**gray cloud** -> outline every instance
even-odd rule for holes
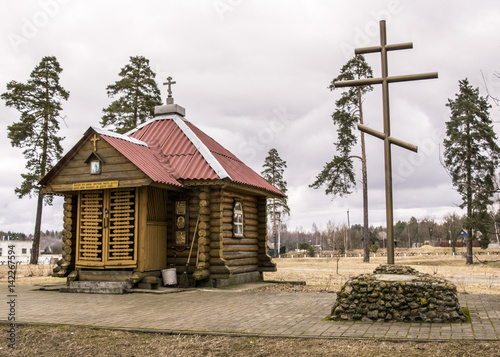
[[[453,210],[460,199],[451,187],[451,182],[439,163],[439,149],[449,113],[444,104],[458,92],[458,80],[468,77],[486,96],[480,70],[484,73],[489,90],[500,96],[500,80],[492,74],[499,70],[500,46],[498,40],[500,11],[496,1],[469,2],[465,1],[361,1],[349,2],[311,1],[279,1],[267,2],[218,0],[185,2],[163,1],[134,2],[130,1],[97,1],[41,0],[1,3],[0,10],[2,29],[0,35],[0,89],[10,80],[25,81],[44,55],[56,55],[64,70],[60,83],[72,93],[64,108],[66,125],[62,124],[65,150],[69,150],[88,127],[98,125],[102,110],[109,102],[104,88],[118,79],[118,72],[128,61],[129,56],[142,55],[149,58],[161,84],[168,74],[175,78],[174,95],[176,102],[186,107],[188,119],[205,131],[259,172],[266,152],[274,146],[289,166],[285,174],[288,181],[292,214],[288,225],[309,229],[314,221],[323,228],[329,219],[341,223],[346,220],[346,209],[350,209],[352,223],[361,223],[361,191],[345,198],[332,200],[321,191],[307,187],[334,153],[335,129],[330,117],[338,94],[326,88],[350,55],[352,48],[379,44],[378,20],[387,19],[388,43],[414,42],[414,50],[391,52],[389,59],[390,75],[439,71],[439,79],[390,85],[392,135],[421,146],[418,156],[397,148],[393,148],[395,219],[408,219],[413,215],[419,218],[429,215],[439,218],[448,210]],[[2,173],[9,172],[1,181],[0,229],[32,232],[36,201],[27,199],[19,200],[13,193],[24,167],[21,150],[12,148],[5,136],[0,142]],[[385,223],[382,148],[380,140],[367,137],[370,216],[372,224]],[[376,89],[365,101],[366,121],[371,127],[381,129],[380,89]],[[61,229],[61,201],[57,200],[54,207],[45,207],[43,229]],[[0,132],[5,133],[7,126],[18,119],[16,111],[0,106]],[[366,55],[377,76],[380,72],[379,55]],[[499,121],[499,109],[494,107],[491,115]],[[284,119],[279,117],[279,111],[288,113]]]

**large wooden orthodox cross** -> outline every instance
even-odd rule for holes
[[[407,49],[413,48],[413,42],[406,43],[387,45],[386,30],[386,24],[384,19],[380,23],[380,46],[367,47],[363,48],[355,49],[355,55],[362,54],[380,52],[381,56],[382,78],[369,78],[356,80],[340,81],[334,82],[335,87],[359,86],[375,84],[382,84],[383,104],[383,112],[384,132],[380,132],[358,123],[358,129],[362,131],[384,140],[385,178],[386,206],[387,242],[387,264],[394,264],[394,238],[393,215],[392,174],[391,144],[394,144],[417,153],[417,146],[405,142],[390,136],[390,121],[389,98],[388,83],[437,78],[438,72],[419,74],[395,76],[388,76],[388,72],[387,51]]]

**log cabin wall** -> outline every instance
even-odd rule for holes
[[[76,238],[77,223],[76,220],[78,208],[77,205],[77,195],[67,195],[65,197],[63,206],[64,210],[64,217],[66,218],[64,226],[64,235],[65,239],[64,256],[65,260],[69,263],[68,267],[68,271],[74,270],[75,266]]]
[[[235,274],[259,271],[259,239],[265,243],[266,236],[260,233],[266,231],[259,226],[259,199],[252,195],[247,195],[226,190],[221,190],[220,195],[218,199],[214,198],[212,207],[219,206],[219,213],[212,212],[211,239],[211,244],[210,277],[216,279],[223,279]],[[233,226],[234,208],[236,202],[242,203],[243,209],[243,235],[239,236],[235,235]],[[265,208],[264,211],[264,221],[260,224],[265,226]],[[263,257],[267,253],[263,251]],[[215,226],[218,221],[219,225]]]
[[[230,276],[230,272],[226,265],[227,261],[222,258],[223,252],[223,239],[225,236],[230,237],[232,236],[232,227],[230,223],[232,219],[228,222],[227,218],[224,218],[224,212],[225,210],[229,211],[232,218],[233,201],[232,199],[224,198],[222,196],[222,191],[219,187],[211,190],[210,205],[210,236],[210,253],[209,251],[210,258],[209,263],[210,279],[228,279]]]
[[[268,230],[267,227],[267,198],[263,197],[259,197],[257,200],[258,218],[257,216],[258,224],[258,232],[259,236],[258,241],[258,260],[259,272],[275,272],[277,269],[276,264],[272,262],[271,257],[267,253]]]
[[[200,281],[208,279],[227,279],[236,274],[254,272],[275,271],[276,267],[267,254],[267,228],[266,197],[249,195],[222,189],[217,186],[203,186],[185,193],[181,193],[169,191],[165,214],[169,217],[173,217],[175,201],[187,198],[188,204],[188,246],[176,246],[175,242],[173,218],[167,225],[167,264],[176,266],[178,274],[183,274],[187,262],[192,241],[193,248],[189,262],[188,273],[193,275],[194,279]],[[233,222],[235,202],[240,202],[243,207],[243,236],[235,236]],[[196,234],[193,241],[197,220],[198,224]]]
[[[197,220],[199,219],[196,237],[197,235],[196,243],[197,247],[196,252],[197,256],[196,263],[196,269],[193,275],[195,280],[202,280],[207,279],[210,275],[210,253],[211,249],[210,245],[211,237],[210,239],[211,216],[211,199],[213,195],[212,190],[208,187],[201,187],[198,197],[199,198],[198,203],[199,208]]]
[[[58,262],[58,266],[54,268],[54,272],[53,276],[64,277],[68,275],[71,271],[75,270],[75,260],[77,228],[77,218],[78,204],[77,206],[78,199],[76,195],[65,195],[63,206],[63,241],[64,245],[62,259]]]

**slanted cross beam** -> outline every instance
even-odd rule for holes
[[[384,131],[380,132],[358,123],[358,129],[372,135],[384,140],[385,180],[386,204],[387,244],[387,264],[394,264],[394,249],[393,208],[392,179],[391,144],[394,144],[417,153],[418,147],[390,136],[389,84],[389,83],[437,78],[438,72],[411,75],[393,76],[388,76],[388,71],[387,52],[394,50],[410,49],[414,47],[411,42],[398,44],[387,45],[385,19],[380,22],[380,46],[367,47],[363,48],[355,49],[355,55],[361,54],[381,52],[381,60],[382,74],[381,78],[369,78],[356,80],[340,81],[334,82],[335,87],[359,86],[375,84],[382,84],[383,113]]]

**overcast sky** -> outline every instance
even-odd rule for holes
[[[337,224],[346,223],[349,209],[351,224],[362,223],[361,187],[349,197],[335,199],[309,187],[326,162],[333,157],[336,131],[331,118],[340,89],[332,93],[327,86],[354,53],[354,48],[379,45],[379,20],[386,19],[388,43],[414,42],[414,49],[390,52],[389,57],[389,75],[397,75],[438,71],[439,79],[390,84],[391,129],[393,136],[419,146],[418,155],[393,145],[394,220],[407,220],[411,217],[441,219],[444,214],[457,209],[460,200],[439,160],[449,110],[444,104],[458,92],[458,81],[466,78],[486,96],[485,82],[491,94],[500,97],[500,80],[493,75],[500,70],[500,5],[499,1],[312,1],[209,0],[205,1],[115,1],[38,0],[0,2],[0,93],[5,92],[8,81],[25,82],[43,56],[55,55],[63,68],[60,84],[71,93],[69,100],[63,104],[65,121],[61,125],[65,153],[74,145],[89,126],[99,126],[102,109],[110,104],[105,88],[119,79],[118,73],[131,56],[142,55],[149,59],[165,100],[166,89],[162,84],[171,75],[177,83],[173,88],[174,101],[186,108],[186,118],[215,139],[259,173],[267,152],[274,146],[288,166],[284,174],[288,183],[291,214],[288,225],[310,231],[313,221],[322,229],[330,219]],[[25,162],[20,148],[12,148],[6,134],[6,127],[19,119],[19,113],[0,104],[0,160],[2,176],[0,183],[0,230],[33,233],[37,199],[17,198],[13,190],[20,185]],[[382,140],[367,136],[370,225],[385,225],[384,169]],[[381,89],[377,88],[364,100],[365,124],[382,132]],[[44,207],[42,229],[62,229],[62,199],[55,199],[53,207]],[[376,76],[380,76],[380,54],[367,54],[366,58]],[[491,118],[500,122],[500,108],[492,107]],[[355,162],[359,179],[360,162]]]

